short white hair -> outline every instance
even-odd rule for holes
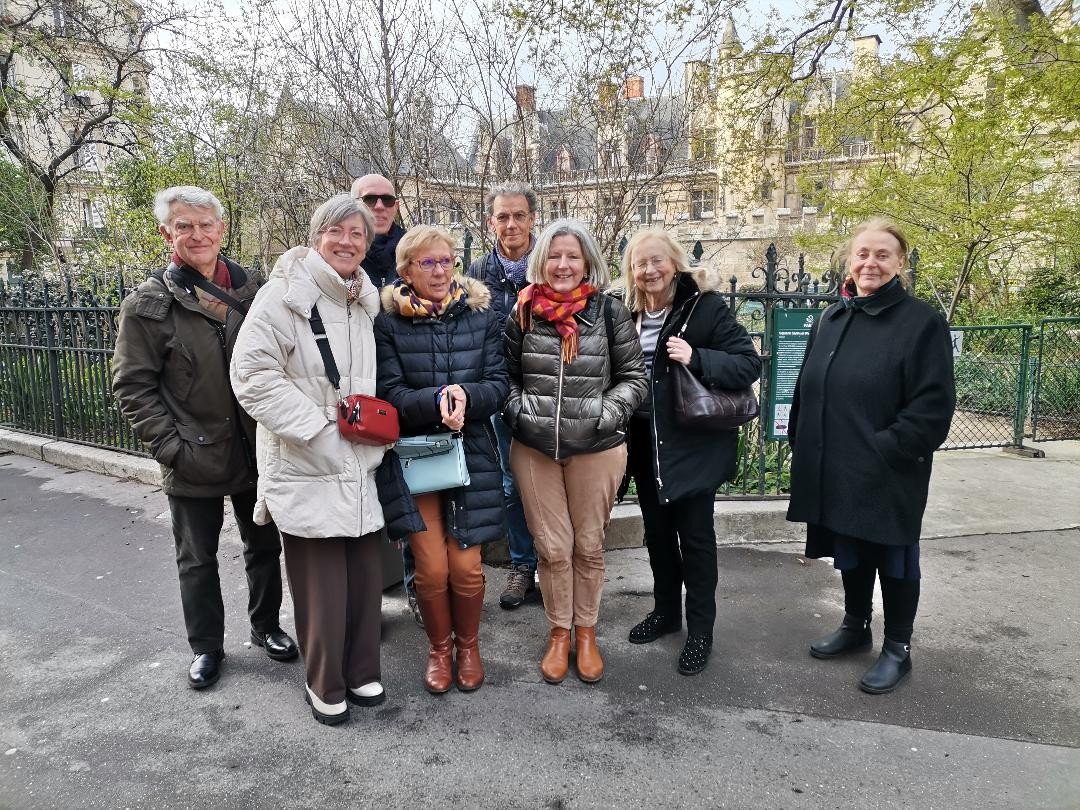
[[[212,210],[219,221],[223,219],[225,211],[224,206],[213,193],[199,187],[191,186],[173,186],[160,191],[155,195],[153,207],[154,215],[159,225],[169,226],[171,218],[171,210],[173,203],[180,203],[189,205],[193,207]]]
[[[367,236],[369,246],[375,236],[375,228],[373,215],[365,204],[348,193],[341,193],[332,197],[320,205],[313,214],[310,221],[308,238],[310,247],[314,247],[321,234],[325,233],[328,229],[355,215],[359,215],[363,223]]]

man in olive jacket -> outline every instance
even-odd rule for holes
[[[222,204],[209,192],[192,186],[168,188],[155,196],[154,210],[161,234],[174,253],[167,269],[156,271],[122,302],[113,363],[113,390],[126,417],[162,468],[163,488],[169,499],[185,623],[194,658],[187,673],[190,687],[200,689],[217,682],[224,653],[224,612],[216,557],[223,520],[224,496],[230,496],[243,544],[248,585],[251,640],[275,660],[291,660],[299,654],[294,641],[278,626],[282,594],[279,532],[273,523],[258,527],[251,519],[256,498],[255,431],[253,420],[237,405],[229,381],[229,356],[246,308],[260,285],[241,268],[218,254],[224,229]]]

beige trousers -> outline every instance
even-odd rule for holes
[[[591,627],[596,626],[604,577],[603,541],[613,502],[626,467],[626,444],[600,452],[582,454],[558,461],[515,440],[511,445],[510,464],[521,497],[527,521],[538,555],[538,574],[547,618],[552,626],[569,629],[573,626]]]

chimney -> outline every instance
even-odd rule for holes
[[[535,113],[536,109],[535,92],[535,87],[530,85],[517,85],[515,95],[516,103],[522,113]]]
[[[630,75],[624,81],[624,95],[627,100],[644,99],[644,81],[642,76],[638,75]]]
[[[878,64],[879,50],[881,39],[875,34],[861,36],[853,39],[853,49],[854,55],[853,60],[856,73],[871,70]]]

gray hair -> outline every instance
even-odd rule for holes
[[[567,235],[575,237],[581,246],[586,265],[586,270],[584,280],[602,290],[610,281],[610,271],[597,243],[585,224],[575,219],[563,218],[556,220],[542,230],[528,261],[527,276],[528,281],[534,283],[545,283],[544,268],[550,252],[552,241],[557,237]]]
[[[530,184],[519,181],[508,181],[497,184],[490,189],[485,198],[485,204],[488,215],[493,214],[493,206],[497,197],[523,196],[526,200],[530,214],[535,214],[538,208],[538,197]]]
[[[372,214],[365,204],[348,193],[339,193],[321,204],[312,215],[309,226],[308,242],[310,247],[314,247],[318,237],[330,228],[355,215],[359,214],[364,224],[369,246],[375,235],[375,228]]]
[[[211,192],[199,187],[191,186],[173,186],[158,192],[154,197],[153,210],[155,218],[159,225],[168,226],[171,221],[171,208],[174,203],[186,204],[194,207],[212,210],[219,220],[224,218],[225,209],[217,197]]]

